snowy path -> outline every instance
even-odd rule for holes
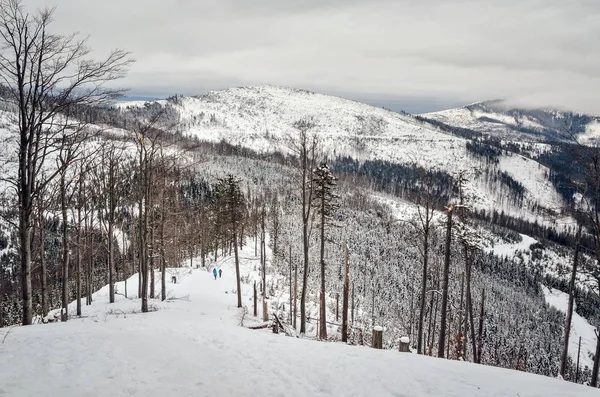
[[[466,363],[332,343],[322,343],[275,335],[266,330],[254,331],[239,327],[234,290],[235,280],[232,265],[228,262],[222,264],[224,271],[222,279],[215,280],[206,270],[192,270],[176,284],[168,283],[171,296],[189,296],[189,301],[180,300],[164,303],[152,302],[162,308],[149,314],[110,315],[104,314],[114,307],[126,312],[140,304],[122,297],[112,306],[106,303],[105,292],[99,291],[94,306],[86,308],[88,318],[71,320],[67,323],[14,328],[0,347],[0,396],[235,396],[399,396],[408,397],[437,396],[489,396],[508,397],[597,396],[596,390],[545,377]],[[246,286],[244,301],[250,308],[250,288]],[[135,291],[136,285],[131,278],[129,289]],[[1,329],[0,339],[7,330]]]
[[[520,233],[522,240],[517,243],[507,243],[497,244],[492,247],[486,247],[485,250],[487,253],[492,252],[496,255],[502,257],[511,257],[515,256],[516,252],[521,251],[528,251],[531,245],[537,242],[537,240],[529,236]]]

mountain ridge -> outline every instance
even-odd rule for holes
[[[293,124],[299,119],[312,117],[316,124],[315,131],[320,137],[320,148],[326,158],[345,156],[361,161],[374,159],[393,163],[418,166],[427,170],[444,171],[456,177],[460,174],[469,175],[464,191],[473,198],[473,206],[480,210],[498,209],[516,217],[547,223],[546,214],[533,208],[555,209],[563,207],[562,199],[546,176],[550,171],[544,166],[519,154],[499,150],[491,157],[482,154],[472,145],[473,141],[423,122],[412,115],[399,113],[351,100],[304,90],[273,86],[259,85],[212,91],[200,96],[176,96],[154,103],[168,111],[181,134],[211,142],[223,141],[262,152],[277,151],[289,153],[289,139],[295,132]],[[506,187],[494,187],[490,178],[499,179],[498,173],[524,187],[523,203],[510,203]],[[124,112],[137,111],[142,107],[150,106],[148,102],[140,103],[123,103],[116,106]]]

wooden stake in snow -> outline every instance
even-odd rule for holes
[[[375,326],[373,329],[372,346],[373,348],[378,349],[382,349],[382,345],[383,327],[379,326]]]
[[[267,298],[265,297],[263,297],[262,306],[263,304],[263,321],[268,321],[269,319],[268,311]]]
[[[410,352],[409,345],[410,340],[409,337],[405,336],[400,338],[399,351],[402,352]]]

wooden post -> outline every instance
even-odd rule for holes
[[[376,349],[382,349],[382,345],[383,327],[377,326],[376,325],[373,329],[372,343],[372,347]]]
[[[254,307],[254,313],[253,311],[254,317],[257,317],[257,295],[256,280],[254,283],[254,293],[253,297]]]
[[[266,297],[263,297],[262,306],[263,304],[263,321],[268,321],[269,319],[268,308],[267,301]]]
[[[410,352],[409,345],[410,340],[409,337],[405,336],[400,338],[399,351],[402,352]]]

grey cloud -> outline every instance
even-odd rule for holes
[[[596,98],[600,83],[596,70],[600,60],[600,4],[595,0],[486,0],[374,0],[256,0],[139,0],[117,1],[60,0],[56,12],[55,28],[62,32],[80,31],[91,34],[90,44],[100,55],[117,46],[131,51],[138,61],[123,84],[132,88],[132,92],[193,93],[235,85],[266,83],[304,88],[326,93],[337,93],[375,103],[392,103],[409,106],[411,102],[447,107],[460,103],[502,97],[534,105],[568,108],[600,114],[600,102]],[[27,7],[45,6],[44,0],[27,0]]]

